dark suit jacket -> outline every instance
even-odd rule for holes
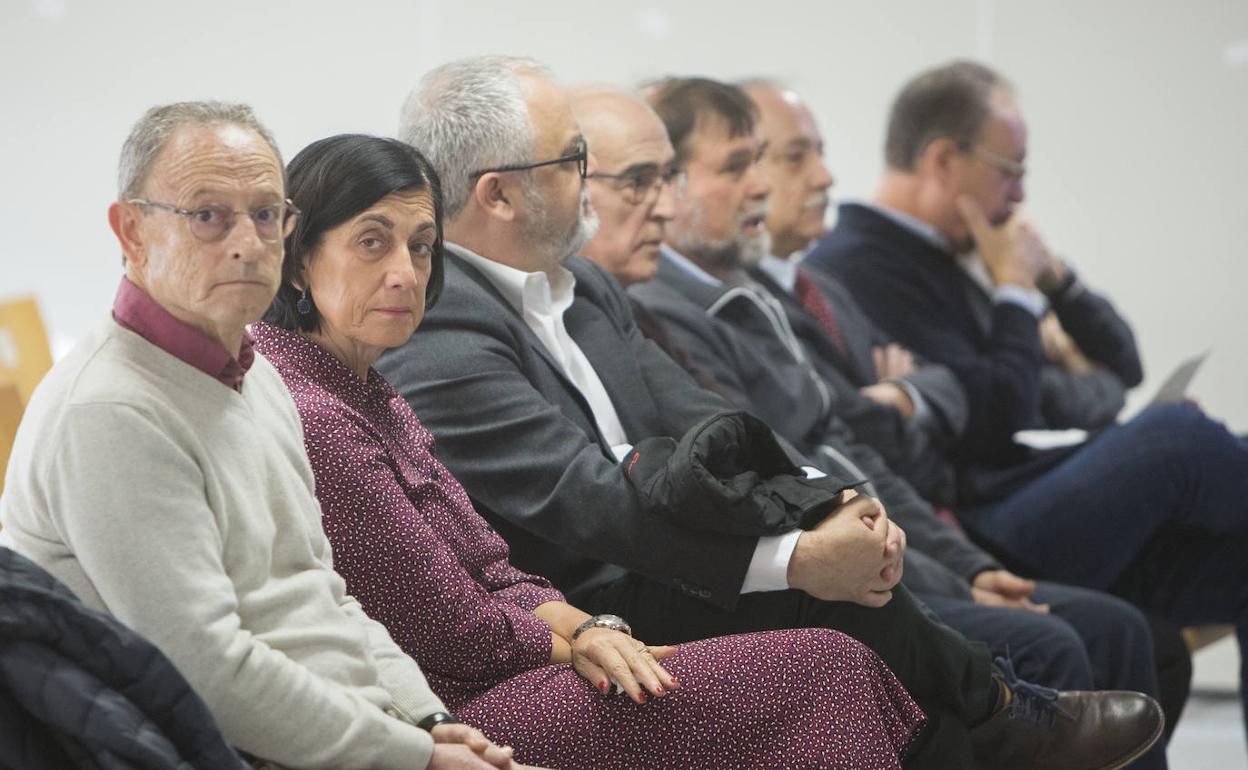
[[[895,520],[906,530],[911,548],[925,553],[967,580],[982,570],[1000,568],[992,558],[939,518],[905,481],[896,476],[873,449],[856,441],[854,433],[834,414],[839,405],[833,392],[825,407],[816,374],[806,370],[780,341],[778,333],[747,289],[724,285],[714,286],[694,278],[663,255],[653,280],[631,287],[629,292],[664,322],[672,338],[732,393],[738,394],[733,403],[762,417],[770,426],[808,455],[816,466],[847,465],[859,469],[850,475],[869,478],[877,495]],[[925,590],[911,582],[911,590]]]
[[[725,608],[733,608],[758,539],[691,531],[652,515],[622,473],[598,431],[587,402],[515,310],[481,273],[454,255],[451,246],[446,261],[446,284],[440,299],[407,345],[383,355],[376,368],[401,392],[437,439],[437,454],[463,484],[480,512],[493,522],[512,546],[513,562],[521,569],[548,577],[573,600],[632,571]],[[652,436],[679,437],[703,418],[730,407],[724,400],[697,386],[689,376],[636,330],[623,290],[604,271],[582,258],[572,258],[566,265],[576,277],[575,300],[565,315],[565,325],[601,378],[631,442]]]
[[[1012,437],[1017,430],[1048,427],[1042,408],[1042,371],[1046,365],[1036,319],[1026,310],[1010,302],[985,305],[967,299],[982,292],[945,251],[865,205],[842,204],[836,228],[807,255],[804,266],[829,272],[847,286],[880,329],[921,355],[948,365],[967,391],[970,416],[961,451],[964,498],[983,499],[1002,496],[1062,460],[1070,451],[1034,452],[1014,444]],[[1109,304],[1085,291],[1051,298],[1062,323],[1090,356],[1108,362],[1129,381],[1139,376],[1138,360],[1128,327],[1110,311],[1115,322],[1104,314]]]
[[[1050,296],[1050,303],[1067,333],[1090,359],[1104,368],[1076,375],[1046,360],[1040,371],[1040,410],[1046,427],[1097,429],[1112,425],[1124,405],[1126,391],[1142,382],[1143,371],[1133,334],[1130,327],[1108,300],[1086,288],[1072,273],[1065,289]],[[991,322],[992,304],[990,296],[972,281],[966,284],[967,301],[980,325],[986,332]]]
[[[836,393],[836,416],[848,424],[857,438],[879,452],[889,467],[908,481],[927,500],[951,506],[956,491],[953,462],[947,455],[959,439],[968,415],[965,394],[956,377],[944,366],[920,360],[917,370],[905,379],[921,394],[929,409],[923,421],[905,418],[900,412],[864,396],[859,389],[878,382],[871,348],[886,345],[892,340],[877,331],[846,289],[828,275],[809,275],[833,309],[847,349],[844,353],[800,302],[762,270],[749,271],[753,279],[779,301],[792,328],[817,372]]]

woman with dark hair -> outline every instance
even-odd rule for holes
[[[612,616],[591,617],[567,604],[549,582],[511,567],[506,544],[473,509],[466,492],[433,455],[433,440],[400,395],[370,366],[384,349],[404,344],[438,294],[442,272],[441,191],[434,171],[418,152],[394,140],[349,135],[318,141],[295,157],[288,168],[290,197],[304,214],[287,243],[282,287],[264,322],[253,330],[258,348],[282,375],[303,418],[305,438],[336,566],[369,615],[383,623],[400,646],[420,663],[433,688],[456,713],[497,741],[511,743],[522,761],[564,768],[894,768],[925,718],[886,666],[866,647],[836,632],[812,629],[740,635],[669,647],[649,647],[631,637],[626,623]]]

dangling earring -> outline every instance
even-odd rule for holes
[[[299,315],[304,316],[309,316],[312,311],[312,302],[307,288],[304,288],[299,299],[296,304],[296,309]]]

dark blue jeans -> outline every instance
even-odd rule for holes
[[[1248,641],[1248,443],[1188,404],[1152,407],[1129,422],[1110,429],[1007,499],[962,508],[959,512],[966,526],[1022,573],[1112,592],[1176,624],[1235,623],[1243,652]],[[1241,665],[1241,697],[1248,694]]]

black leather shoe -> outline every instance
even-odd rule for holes
[[[980,769],[1041,770],[1114,770],[1125,767],[1146,752],[1162,734],[1165,719],[1158,703],[1143,693],[1116,691],[1057,691],[1018,680],[1009,661],[998,658],[1004,685],[1009,688],[1012,698],[1009,704],[971,732],[977,764]]]

